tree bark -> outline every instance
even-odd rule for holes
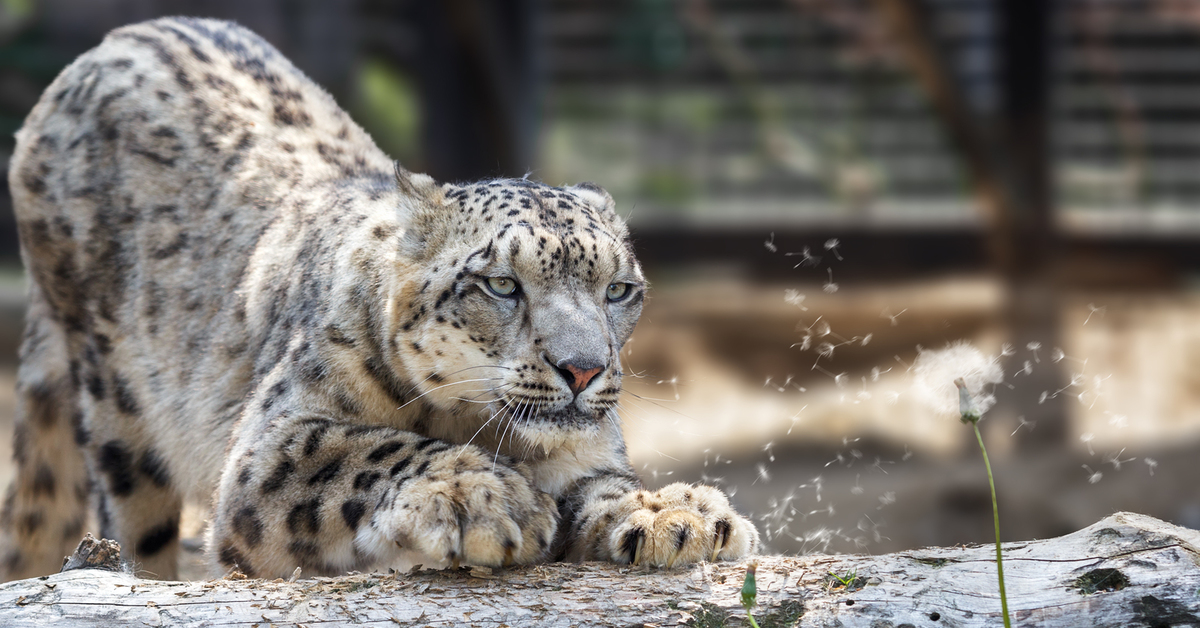
[[[229,578],[205,582],[166,582],[142,580],[125,573],[85,569],[0,585],[0,625],[18,627],[123,625],[128,626],[307,626],[340,625],[618,626],[647,625],[740,626],[746,623],[739,595],[746,569],[746,563],[703,564],[676,570],[657,570],[597,563],[559,564],[497,570],[478,568],[274,581]],[[1200,626],[1200,533],[1142,515],[1118,512],[1083,530],[1055,539],[1005,544],[1007,585],[1014,626],[1062,627]],[[924,549],[879,556],[848,555],[758,556],[758,603],[753,612],[759,626],[842,626],[846,627],[997,626],[1001,624],[993,546]]]

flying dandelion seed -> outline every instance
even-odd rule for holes
[[[771,253],[775,253],[778,251],[777,247],[774,243],[775,233],[771,232],[769,237],[764,243],[765,248]]]
[[[1136,457],[1123,460],[1119,457],[1124,453],[1125,449],[1123,447],[1120,451],[1114,454],[1106,454],[1104,462],[1113,466],[1115,471],[1120,471],[1123,464],[1136,461]]]
[[[790,435],[800,417],[800,413],[804,411],[808,407],[805,405],[791,417],[791,422],[788,429],[787,434]]]
[[[824,292],[831,294],[837,292],[839,288],[838,284],[833,281],[833,274],[831,268],[827,268],[828,274],[828,278],[827,282],[823,286]]]
[[[1088,452],[1091,457],[1095,455],[1091,444],[1095,437],[1093,433],[1085,433],[1080,436],[1080,441],[1084,443],[1087,447]]]
[[[1119,429],[1127,427],[1128,423],[1128,419],[1125,415],[1119,414],[1115,414],[1109,419],[1109,424]]]
[[[1055,347],[1052,353],[1052,361],[1056,363],[1062,361],[1066,356],[1065,352],[1060,348]]]
[[[1014,436],[1022,428],[1028,426],[1031,432],[1036,425],[1036,421],[1030,421],[1025,418],[1023,414],[1017,417],[1019,423],[1017,427],[1009,436]]]
[[[1146,465],[1148,469],[1150,476],[1154,475],[1156,467],[1158,466],[1158,462],[1152,458],[1146,457],[1142,459]]]
[[[810,266],[814,267],[818,265],[821,259],[819,256],[812,255],[810,248],[806,245],[800,253],[792,252],[785,253],[785,256],[801,256],[802,258],[800,262],[796,264],[793,268],[798,268],[802,266]]]
[[[835,351],[835,347],[832,343],[824,342],[817,347],[818,356],[821,358],[832,358]]]
[[[1015,352],[1011,343],[1003,342],[1001,347],[1000,356],[1005,357],[1013,355]]]
[[[880,503],[879,509],[893,504],[896,502],[896,495],[894,491],[888,491],[878,498]]]
[[[757,483],[760,479],[765,483],[770,482],[771,476],[765,464],[763,463],[758,463],[756,466],[757,473],[757,477],[754,483]]]
[[[774,444],[772,440],[763,447],[763,451],[768,454],[769,462],[775,462],[775,457],[773,453],[773,446]]]
[[[1080,466],[1089,473],[1088,482],[1090,484],[1095,484],[1101,481],[1103,477],[1103,473],[1099,471],[1094,471],[1087,465],[1085,464]]]
[[[807,296],[794,289],[786,289],[784,297],[785,302],[798,307],[803,311],[807,311],[809,309],[803,304]]]
[[[1033,367],[1032,366],[1032,362],[1028,360],[1025,360],[1022,369],[1015,373],[1014,372],[1014,377],[1022,374],[1027,376],[1032,374]]]
[[[860,483],[861,475],[856,475],[855,485],[849,490],[852,495],[862,495],[864,492],[864,490]]]
[[[1038,352],[1041,348],[1041,343],[1036,341],[1030,341],[1026,346],[1027,349],[1033,353],[1034,359],[1035,362],[1040,363],[1040,360],[1038,356]]]
[[[871,468],[874,470],[878,470],[888,476],[888,472],[883,468],[883,465],[888,464],[895,464],[891,461],[884,461],[879,457],[877,456]]]
[[[832,329],[828,322],[822,320],[814,323],[814,330],[818,337],[824,337],[829,335],[832,333]]]
[[[838,374],[834,376],[834,380],[835,384],[838,388],[845,388],[848,377],[847,373],[843,372]]]
[[[873,334],[869,333],[861,339],[860,346],[866,346],[871,340],[873,336]]]
[[[954,383],[954,379],[961,378],[972,393],[972,400],[982,414],[995,405],[995,397],[989,391],[1004,379],[998,359],[984,354],[967,342],[955,342],[942,349],[936,350],[920,349],[912,368],[912,390],[916,398],[936,415],[956,418],[960,416],[958,391]]]
[[[824,249],[832,253],[839,261],[842,261],[843,259],[837,250],[840,245],[840,241],[836,238],[831,238],[824,243]]]
[[[1090,320],[1093,315],[1098,314],[1103,317],[1106,311],[1106,306],[1098,307],[1091,303],[1088,303],[1089,313],[1083,324],[1086,325]]]
[[[906,443],[904,446],[905,451],[901,459],[903,461],[907,461],[913,457],[913,452],[909,450]]]
[[[899,316],[907,311],[907,307],[894,315],[890,313],[890,308],[886,308],[881,311],[880,317],[889,319],[890,323],[893,327],[898,325],[898,320]]]

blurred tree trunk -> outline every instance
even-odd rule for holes
[[[1069,384],[1062,365],[1048,358],[1060,342],[1060,303],[1055,273],[1059,238],[1054,218],[1049,137],[1049,73],[1052,64],[1050,26],[1056,2],[997,2],[994,38],[1001,100],[999,129],[988,129],[984,118],[973,109],[949,69],[931,29],[929,8],[920,0],[875,0],[875,6],[963,161],[985,221],[991,266],[1006,284],[1007,298],[1003,316],[1013,353],[1003,361],[1004,372],[1009,379],[1037,355],[1040,362],[1011,389],[1001,386],[997,391],[1000,406],[992,411],[993,416],[1021,417],[1037,426],[1020,434],[1024,442],[1032,445],[1061,446],[1066,436],[1065,397],[1055,395]]]

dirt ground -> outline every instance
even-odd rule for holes
[[[621,403],[632,459],[650,486],[703,480],[726,486],[737,506],[753,516],[775,552],[887,552],[922,546],[989,542],[992,532],[986,476],[970,433],[956,421],[933,417],[911,398],[908,369],[920,346],[935,347],[966,338],[985,352],[999,352],[1003,341],[993,319],[1002,295],[995,284],[980,278],[955,278],[922,284],[842,290],[831,295],[818,286],[751,286],[735,281],[659,281],[626,354],[627,392]],[[1194,479],[1200,453],[1200,295],[1174,293],[1157,295],[1083,294],[1064,296],[1062,347],[1042,347],[1033,368],[1059,363],[1073,379],[1067,442],[1037,450],[1024,448],[1011,432],[1033,429],[1008,416],[987,417],[982,425],[990,449],[1000,498],[1002,536],[1007,540],[1042,538],[1077,530],[1116,510],[1137,511],[1193,528],[1200,528],[1200,489]],[[0,360],[0,485],[9,483],[15,363]],[[20,291],[0,289],[0,349],[11,355],[19,332]],[[185,577],[203,577],[197,537],[203,527],[204,509],[193,505],[185,518]],[[837,347],[829,357],[795,345],[813,332]],[[1007,381],[1020,387],[1021,374],[1005,373]]]

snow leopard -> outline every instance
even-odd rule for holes
[[[137,574],[176,579],[182,503],[193,501],[210,505],[204,544],[214,575],[238,571],[252,577],[334,574],[411,562],[448,566],[596,560],[664,567],[745,557],[759,548],[759,533],[718,488],[678,483],[647,491],[630,463],[617,411],[623,373],[620,354],[640,315],[648,286],[612,197],[591,182],[555,188],[524,178],[444,183],[394,164],[333,99],[259,36],[232,22],[176,17],[121,27],[68,66],[47,89],[20,129],[9,173],[22,254],[32,285],[18,373],[14,456],[18,470],[0,516],[0,576],[9,579],[54,572],[96,515],[99,535],[117,540]]]

